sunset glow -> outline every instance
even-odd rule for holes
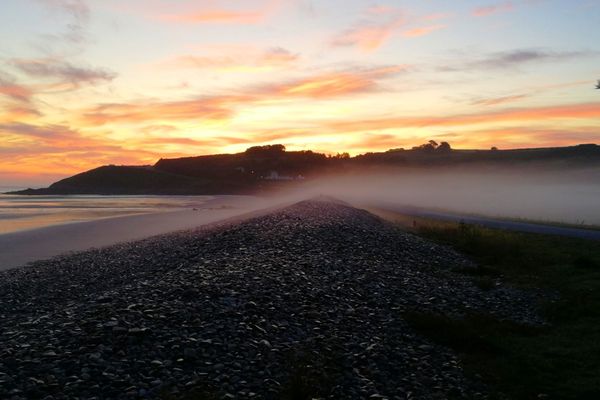
[[[454,148],[486,148],[547,147],[600,142],[600,91],[593,88],[600,75],[600,48],[597,40],[600,23],[600,0],[429,1],[307,0],[125,0],[4,0],[0,8],[0,184],[42,184],[104,164],[153,164],[160,158],[242,151],[252,145],[282,143],[290,150],[310,149],[331,154],[344,151],[354,154],[418,145],[430,139],[449,141]]]

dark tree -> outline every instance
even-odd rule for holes
[[[417,150],[425,152],[431,152],[435,151],[438,146],[438,143],[433,140],[429,140],[428,143],[422,144],[423,145],[413,147],[412,150]]]
[[[284,145],[280,144],[273,144],[275,145],[256,146],[248,148],[245,152],[248,156],[271,157],[276,156],[284,153],[286,149]]]
[[[440,143],[436,150],[438,152],[444,153],[448,153],[452,150],[450,145],[449,143],[444,141]]]
[[[349,159],[350,157],[349,153],[348,152],[344,152],[342,153],[338,153],[334,156],[331,158],[340,159]]]
[[[600,81],[599,79],[596,85],[596,89],[600,89]]]

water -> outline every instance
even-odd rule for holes
[[[216,197],[212,196],[106,196],[84,195],[56,196],[26,196],[0,195],[0,234],[43,227],[53,225],[93,220],[118,216],[171,211],[200,207]]]
[[[3,193],[16,191],[28,189],[24,186],[8,186],[0,185],[0,194]]]

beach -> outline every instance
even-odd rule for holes
[[[224,195],[200,196],[118,195],[111,196],[95,195],[14,195],[0,194],[0,235],[9,233],[42,228],[50,226],[90,221],[125,216],[187,210],[226,207],[231,208],[242,207],[258,199],[252,196],[238,196]]]
[[[161,398],[233,398],[290,399],[304,390],[312,397],[333,399],[486,398],[486,386],[465,374],[456,354],[422,336],[409,325],[404,316],[414,310],[458,317],[466,312],[478,312],[528,325],[543,324],[534,307],[537,295],[503,285],[487,292],[477,287],[468,276],[455,273],[456,269],[474,268],[474,263],[452,250],[407,233],[369,213],[336,201],[305,201],[238,220],[67,255],[0,272],[0,398],[107,398],[116,399]]]
[[[168,204],[161,209],[157,207],[115,208],[105,212],[104,217],[92,216],[85,210],[87,220],[79,221],[71,219],[46,226],[49,218],[45,217],[41,228],[27,229],[0,234],[0,270],[24,265],[29,262],[53,257],[64,253],[83,250],[95,247],[102,247],[122,242],[141,239],[155,235],[193,228],[249,213],[271,206],[275,203],[248,196],[204,196],[200,200],[192,198],[183,198],[184,203],[169,204],[169,198],[156,197],[161,203]],[[148,202],[147,197],[142,198],[130,197],[131,201]],[[88,199],[82,199],[83,203]]]

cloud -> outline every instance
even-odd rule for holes
[[[89,8],[86,3],[82,0],[37,0],[37,1],[46,5],[49,7],[57,9],[65,12],[72,16],[76,21],[84,22],[88,21],[90,16],[90,12]]]
[[[175,22],[196,23],[217,23],[240,24],[256,24],[262,21],[265,16],[259,12],[247,12],[224,10],[212,10],[192,14],[180,15],[163,15],[159,18],[165,21]]]
[[[3,95],[20,102],[26,103],[30,102],[33,95],[32,91],[28,87],[18,84],[13,78],[6,75],[0,74],[0,95]]]
[[[554,119],[589,119],[600,118],[600,103],[583,103],[581,104],[507,109],[499,111],[452,115],[440,117],[412,116],[346,121],[338,121],[327,124],[328,128],[336,132],[354,132],[405,128],[441,127],[451,127],[508,122],[533,121],[540,121]]]
[[[274,95],[293,97],[297,96],[301,97],[324,98],[334,97],[345,94],[369,91],[374,87],[374,81],[368,77],[350,74],[336,73],[337,74],[323,75],[303,80],[291,82],[290,84],[269,87],[266,92],[270,92]]]
[[[401,65],[395,66],[361,70],[344,72],[338,72],[322,74],[303,79],[291,81],[283,84],[267,86],[263,90],[263,95],[291,97],[328,98],[344,95],[371,91],[377,88],[377,80],[396,75],[407,70],[408,66]]]
[[[490,53],[477,58],[468,59],[464,63],[453,65],[448,65],[438,68],[439,71],[448,72],[471,70],[513,69],[525,65],[543,62],[549,63],[551,62],[574,61],[578,61],[583,58],[595,56],[599,53],[592,51],[552,51],[540,49],[514,49],[514,50]]]
[[[214,7],[207,7],[201,10],[179,13],[159,14],[157,18],[163,21],[177,23],[204,24],[226,24],[249,25],[258,24],[262,22],[275,11],[280,6],[281,0],[271,0],[258,9],[246,10],[230,9]]]
[[[341,32],[334,36],[330,44],[334,47],[355,47],[364,52],[372,52],[380,48],[403,28],[407,28],[410,25],[416,25],[425,24],[425,26],[417,26],[403,31],[402,36],[406,38],[413,38],[426,35],[436,31],[448,27],[442,24],[430,25],[433,21],[449,18],[453,15],[445,13],[439,13],[431,14],[419,17],[407,17],[399,8],[383,5],[368,7],[362,20],[356,23],[352,27]]]
[[[101,138],[85,136],[79,131],[63,125],[51,124],[33,124],[10,122],[0,124],[0,134],[4,139],[0,146],[0,153],[2,157],[2,172],[7,173],[34,174],[38,175],[47,173],[51,171],[55,174],[70,174],[110,163],[121,164],[131,164],[150,163],[155,161],[159,155],[154,152],[144,150],[141,146],[131,149],[125,147],[123,142]],[[161,152],[163,156],[180,156],[180,153]]]
[[[360,135],[356,140],[352,141],[351,147],[356,148],[362,149],[385,148],[394,148],[399,146],[402,139],[396,135],[392,134],[376,134],[368,133],[370,134]]]
[[[12,121],[33,118],[37,118],[43,116],[41,112],[34,108],[29,105],[24,106],[11,106],[5,107],[4,111],[0,113],[0,122],[8,121]]]
[[[299,55],[280,47],[273,47],[263,51],[241,46],[235,46],[232,48],[226,48],[228,55],[217,55],[199,56],[189,55],[179,56],[160,63],[161,66],[180,68],[207,69],[214,69],[222,71],[243,72],[267,71],[272,69],[289,68],[299,61]]]
[[[28,124],[24,123],[15,122],[11,123],[0,123],[0,132],[4,132],[10,134],[38,138],[55,141],[58,140],[66,140],[79,139],[80,137],[79,133],[67,127],[60,125],[45,125],[41,126]]]
[[[561,146],[569,146],[581,143],[587,143],[595,141],[600,141],[600,137],[596,127],[578,127],[570,129],[557,129],[554,127],[512,127],[510,128],[471,130],[458,135],[453,141],[466,141],[471,145],[479,148],[488,146],[499,145],[510,148],[521,147],[538,147]]]
[[[84,0],[35,0],[53,10],[64,13],[71,17],[71,23],[67,24],[67,32],[61,36],[62,39],[75,44],[80,44],[86,41],[86,31],[90,18],[90,10],[87,4]]]
[[[439,30],[444,29],[448,26],[444,25],[439,24],[441,25],[435,25],[423,27],[414,28],[403,32],[402,35],[406,37],[417,37],[424,36]]]
[[[197,146],[202,147],[220,147],[235,144],[253,144],[254,142],[247,138],[227,136],[219,136],[217,137],[199,139],[195,139],[180,137],[146,138],[142,140],[142,144],[149,145],[147,144],[172,145]]]
[[[531,96],[531,94],[520,94],[516,95],[503,96],[492,98],[476,99],[471,102],[472,105],[481,106],[491,106],[498,105],[515,102]]]
[[[478,7],[474,8],[471,13],[474,17],[486,17],[494,15],[513,11],[518,7],[526,6],[531,5],[535,5],[543,2],[547,0],[516,0],[514,1],[505,1]]]
[[[293,54],[287,50],[281,47],[272,47],[263,54],[261,61],[269,65],[287,65],[291,63],[296,62],[299,58],[298,54]]]
[[[395,30],[405,25],[405,19],[400,16],[386,22],[363,22],[347,30],[340,33],[334,37],[331,43],[334,47],[356,47],[364,52],[371,52],[376,50],[385,44],[393,35]]]
[[[476,61],[471,64],[472,66],[486,69],[491,68],[509,68],[529,63],[546,61],[551,62],[557,61],[570,60],[589,55],[590,53],[573,51],[563,52],[556,52],[534,49],[519,49],[511,51],[493,53],[485,58]]]
[[[340,32],[332,38],[331,45],[334,47],[355,47],[364,52],[372,52],[383,46],[395,33],[400,28],[406,25],[407,21],[402,11],[395,7],[384,5],[376,5],[367,8],[363,14],[363,18],[348,29]]]
[[[511,11],[515,8],[511,1],[508,1],[500,3],[474,8],[471,15],[478,17],[484,17],[500,13]]]
[[[315,130],[311,130],[299,128],[288,128],[284,129],[261,129],[251,132],[251,143],[256,143],[256,144],[273,142],[278,141],[276,142],[288,140],[294,138],[306,138],[312,136],[317,136],[320,134]]]
[[[347,71],[324,73],[274,84],[253,87],[241,91],[239,95],[208,96],[179,101],[153,101],[130,103],[121,103],[103,104],[83,113],[83,122],[90,124],[99,125],[111,122],[120,122],[133,123],[145,121],[170,121],[187,120],[226,121],[233,117],[238,106],[258,104],[263,101],[283,101],[296,98],[328,99],[352,94],[363,93],[378,90],[378,81],[407,71],[408,67],[404,65],[395,65],[382,67],[357,69]]]
[[[78,87],[81,83],[94,84],[113,80],[116,76],[116,74],[107,70],[103,69],[75,66],[65,61],[49,58],[43,59],[13,59],[10,63],[22,72],[32,77],[41,78],[52,78],[57,79],[62,82],[67,82]]]
[[[383,5],[376,5],[369,7],[367,10],[367,14],[374,15],[389,15],[389,14],[397,12],[397,11],[398,10],[391,6]]]
[[[524,88],[522,93],[491,97],[471,96],[465,99],[458,99],[457,102],[462,103],[466,102],[473,106],[497,106],[516,102],[536,96],[539,96],[549,91],[577,86],[589,86],[589,80],[582,80],[578,81],[574,81],[541,85],[536,85]]]
[[[29,144],[18,145],[8,148],[0,148],[3,161],[0,172],[9,175],[34,176],[38,178],[48,175],[50,170],[52,177],[49,183],[58,179],[103,165],[112,164],[140,165],[153,163],[161,156],[155,152],[128,149],[120,145],[73,143],[67,146],[62,146],[58,144],[52,144],[44,145],[37,143],[33,145]],[[181,156],[181,153],[173,153],[165,152],[161,154],[166,157],[174,157]]]
[[[6,86],[0,89],[0,93],[9,94],[15,99],[30,102],[33,95],[42,93],[61,92],[75,89],[84,84],[96,84],[113,80],[117,75],[109,70],[75,65],[66,59],[84,50],[82,45],[86,42],[86,31],[90,18],[90,10],[85,0],[28,0],[43,6],[55,14],[59,14],[59,22],[64,24],[66,28],[61,34],[42,34],[43,41],[34,42],[34,47],[37,53],[43,55],[38,58],[17,58],[2,60],[21,76],[26,75],[29,79],[28,88],[13,83],[10,87],[0,76],[0,86]],[[22,109],[20,114],[25,116],[26,110]]]
[[[117,103],[103,104],[85,112],[82,117],[84,121],[89,124],[100,125],[108,123],[134,123],[147,121],[192,120],[222,121],[228,119],[235,113],[228,107],[231,103],[235,104],[243,101],[244,99],[224,96],[222,97],[210,97],[179,101],[163,102]]]

